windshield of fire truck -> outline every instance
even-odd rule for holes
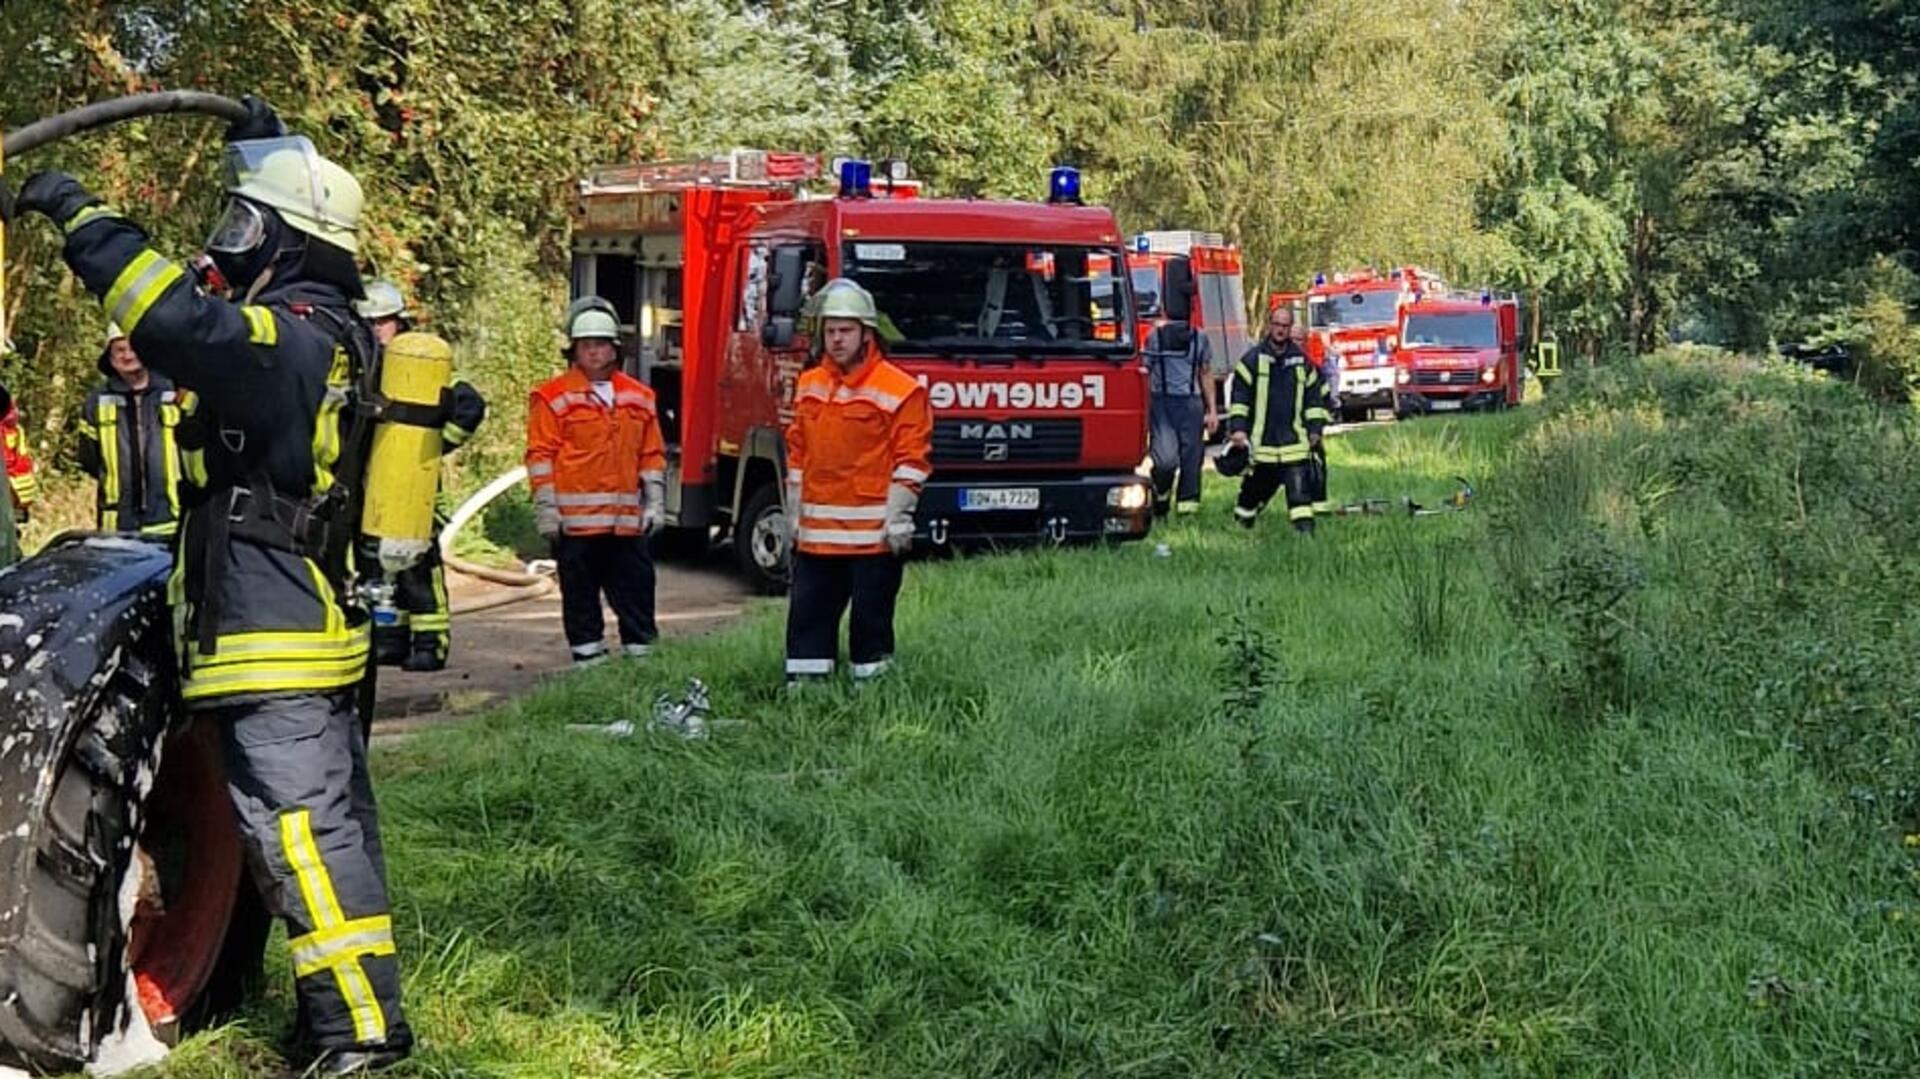
[[[1376,289],[1345,292],[1310,298],[1310,327],[1315,328],[1357,328],[1391,326],[1397,317],[1400,294],[1397,289]]]
[[[1495,317],[1491,311],[1449,313],[1415,313],[1408,316],[1403,334],[1403,346],[1409,348],[1497,348],[1499,343]]]
[[[1144,265],[1133,267],[1130,272],[1133,291],[1143,317],[1156,317],[1160,312],[1161,271],[1159,265]]]
[[[928,242],[887,242],[863,240],[846,244],[845,272],[871,291],[881,312],[899,333],[889,346],[896,351],[971,352],[1027,354],[1130,354],[1133,349],[1133,322],[1128,291],[1107,267],[1121,263],[1117,251],[1079,246]]]

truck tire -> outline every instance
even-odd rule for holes
[[[68,1071],[91,1059],[102,1040],[128,1027],[138,1007],[155,1034],[169,1041],[187,1024],[225,953],[243,953],[246,944],[227,949],[233,912],[244,886],[239,840],[226,796],[217,732],[204,724],[178,728],[177,694],[162,590],[170,559],[163,548],[124,538],[69,537],[0,577],[0,663],[9,680],[0,687],[0,1000],[0,1059],[12,1058],[32,1069]],[[251,946],[257,963],[263,932]]]
[[[770,595],[782,594],[787,590],[790,571],[790,554],[786,537],[786,515],[779,488],[772,483],[764,483],[754,489],[747,499],[732,532],[737,562],[741,571],[757,591]]]

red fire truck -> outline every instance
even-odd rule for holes
[[[1518,338],[1519,306],[1517,297],[1452,292],[1426,295],[1403,306],[1398,329],[1399,345],[1394,355],[1396,373],[1395,410],[1397,416],[1436,411],[1507,407],[1521,402],[1523,377]]]
[[[1268,309],[1284,303],[1303,304],[1310,332],[1306,346],[1309,358],[1336,382],[1344,422],[1364,421],[1373,410],[1393,408],[1395,376],[1393,359],[1401,307],[1420,294],[1445,289],[1438,275],[1415,266],[1393,268],[1384,275],[1370,269],[1317,275],[1305,293],[1275,294]],[[1326,363],[1330,357],[1336,361],[1330,370]]]
[[[1207,337],[1212,357],[1212,368],[1223,394],[1227,373],[1252,344],[1247,325],[1240,250],[1218,233],[1181,230],[1138,233],[1127,261],[1139,313],[1138,337],[1144,343],[1152,328],[1169,316],[1169,298],[1182,289],[1189,292],[1189,322]],[[1225,402],[1220,402],[1220,411],[1224,416]]]
[[[602,167],[581,181],[575,218],[572,292],[611,300],[622,317],[622,361],[657,392],[669,451],[667,523],[689,540],[728,535],[744,571],[769,591],[783,586],[786,570],[783,437],[798,375],[813,360],[806,309],[812,293],[831,277],[850,276],[875,294],[890,357],[925,385],[935,414],[934,475],[919,502],[916,543],[931,546],[1141,538],[1151,526],[1148,487],[1134,471],[1146,451],[1147,390],[1126,274],[1122,238],[1108,209],[1080,205],[1078,173],[1056,169],[1047,203],[924,198],[899,163],[841,162],[837,196],[814,191],[825,170],[816,155],[743,150],[695,161]]]

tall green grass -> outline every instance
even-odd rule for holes
[[[1370,429],[1333,445],[1335,496],[1441,500],[1464,475],[1483,496],[1468,512],[1430,518],[1343,517],[1303,540],[1276,514],[1247,534],[1229,522],[1230,485],[1213,482],[1201,520],[1164,529],[1169,559],[1142,545],[913,564],[902,601],[898,676],[882,686],[788,695],[781,684],[781,607],[771,603],[734,630],[561,682],[465,728],[433,732],[377,756],[410,1002],[424,1048],[412,1075],[591,1076],[1783,1075],[1912,1074],[1919,1069],[1913,857],[1900,841],[1913,822],[1914,538],[1920,495],[1907,426],[1840,390],[1724,363],[1674,361],[1601,372],[1542,411]],[[721,715],[746,721],[702,743],[573,734],[567,724],[643,717],[651,697],[699,674]],[[284,984],[236,1031],[196,1042],[164,1075],[253,1075],[289,1012]]]

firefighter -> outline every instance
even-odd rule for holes
[[[22,557],[17,526],[26,521],[37,495],[37,480],[20,416],[5,385],[0,383],[0,460],[6,479],[6,497],[0,497],[0,567],[11,565]]]
[[[372,637],[376,662],[415,673],[445,669],[450,647],[450,608],[439,544],[439,531],[445,520],[436,512],[433,540],[419,562],[390,576],[396,617],[390,624],[376,619]],[[381,278],[366,284],[366,298],[355,305],[357,311],[369,321],[376,343],[383,348],[400,334],[412,330],[412,316],[397,285]],[[441,430],[442,454],[465,445],[485,419],[486,403],[472,384],[455,378],[448,384],[445,422]]]
[[[124,332],[110,323],[105,346],[97,364],[105,381],[88,394],[77,422],[77,456],[83,470],[97,481],[96,520],[98,529],[170,537],[178,531],[185,487],[205,484],[204,441],[198,424],[196,395],[146,367]]]
[[[1328,495],[1328,466],[1323,436],[1310,439],[1312,468],[1309,486],[1309,494],[1315,516],[1330,516],[1334,510]],[[1322,399],[1329,423],[1334,409],[1338,407],[1337,400],[1342,358],[1329,342],[1321,375]],[[1294,346],[1305,353],[1308,327],[1296,318],[1289,334]]]
[[[290,137],[269,106],[249,98],[247,117],[229,127],[225,157],[226,208],[206,244],[212,269],[203,292],[191,272],[150,248],[146,232],[61,173],[40,173],[25,181],[16,208],[48,216],[65,233],[65,260],[153,370],[197,389],[207,433],[205,498],[186,513],[169,588],[181,647],[181,684],[186,707],[220,732],[229,786],[254,875],[269,907],[286,922],[303,1034],[316,1049],[315,1072],[341,1075],[385,1068],[408,1056],[413,1040],[402,1011],[383,855],[355,700],[367,668],[368,632],[364,612],[345,602],[371,412],[353,407],[358,381],[375,357],[370,333],[350,305],[363,292],[355,261],[362,192],[354,178],[301,137]]]
[[[615,613],[625,656],[647,657],[658,635],[655,614],[655,571],[647,541],[664,525],[666,456],[653,389],[617,369],[618,319],[610,303],[595,296],[574,302],[564,323],[570,370],[534,390],[529,406],[526,463],[533,492],[538,532],[550,542],[558,565],[565,632],[575,666],[592,666],[608,659],[601,605],[602,592]]]
[[[1251,452],[1251,467],[1244,476],[1234,512],[1238,523],[1249,529],[1274,493],[1284,490],[1289,518],[1297,532],[1312,534],[1315,525],[1311,491],[1312,453],[1329,418],[1323,390],[1315,369],[1293,339],[1294,312],[1283,305],[1269,311],[1265,337],[1245,354],[1235,368],[1229,422],[1233,452]]]
[[[1155,516],[1165,517],[1170,507],[1180,515],[1196,514],[1199,510],[1206,441],[1218,423],[1213,390],[1211,345],[1205,335],[1196,331],[1186,319],[1169,319],[1150,332],[1145,347],[1150,380],[1151,443],[1153,502]]]
[[[918,381],[885,359],[879,339],[882,318],[870,293],[849,279],[829,281],[817,296],[824,357],[799,377],[795,393],[795,416],[785,433],[788,462],[786,506],[794,543],[785,671],[790,685],[824,678],[835,670],[840,620],[851,604],[849,644],[851,674],[857,683],[870,680],[888,669],[894,650],[893,614],[902,580],[902,559],[913,543],[915,506],[930,473],[931,413],[926,393]]]

